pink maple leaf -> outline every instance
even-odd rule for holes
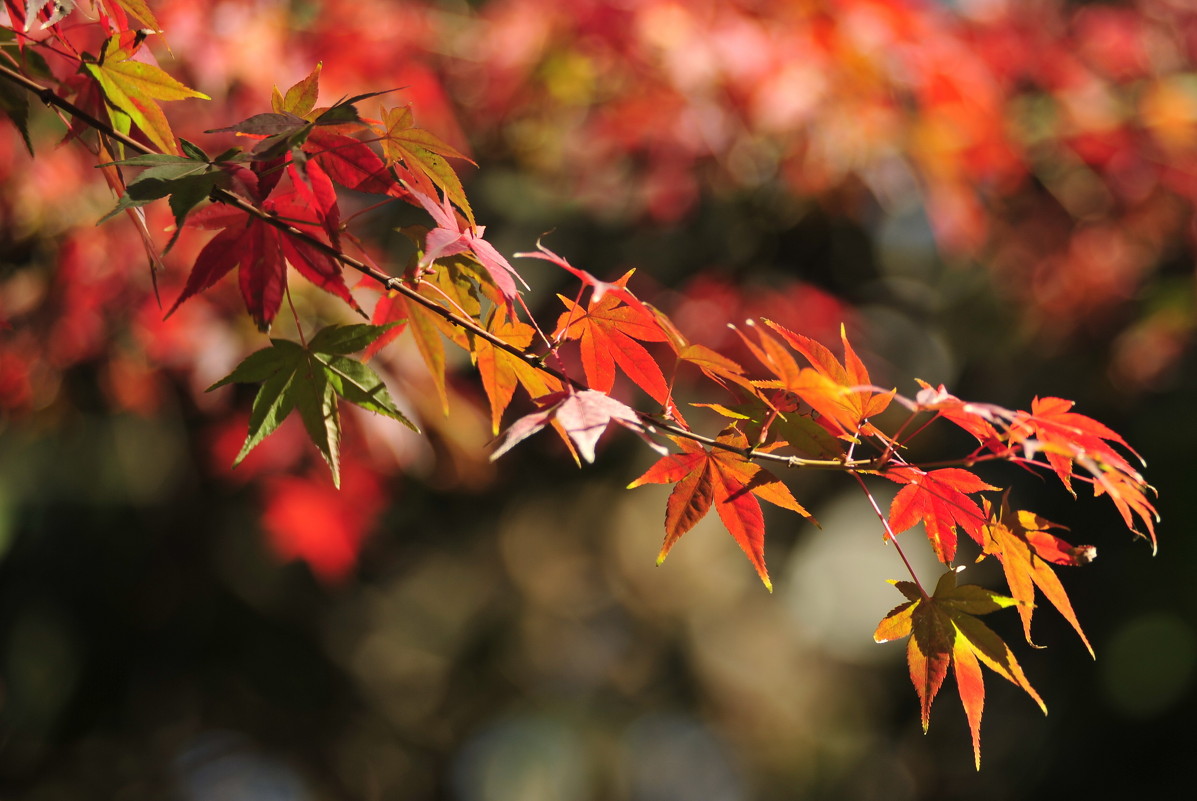
[[[643,426],[634,410],[602,392],[570,389],[550,394],[535,400],[540,409],[515,421],[501,437],[490,458],[497,459],[517,444],[531,436],[552,422],[556,423],[560,432],[577,448],[577,452],[587,463],[593,463],[597,441],[612,421],[644,436]],[[660,447],[649,441],[655,449]]]
[[[516,280],[527,289],[527,285],[505,258],[488,242],[483,239],[486,226],[464,227],[448,198],[438,201],[419,191],[408,187],[412,194],[436,222],[437,227],[428,232],[426,239],[424,255],[420,263],[420,268],[425,268],[437,259],[463,253],[472,254],[487,272],[509,303],[518,295]]]

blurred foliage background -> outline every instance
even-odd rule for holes
[[[1041,798],[1179,792],[1193,746],[1197,547],[1188,535],[1193,450],[1194,156],[1197,151],[1197,16],[1185,0],[1077,4],[1058,0],[853,0],[384,2],[380,0],[160,0],[163,66],[215,99],[170,107],[176,130],[217,151],[218,138],[197,133],[265,110],[271,85],[288,86],[323,61],[322,101],[395,86],[420,123],[464,150],[481,166],[462,170],[478,218],[503,253],[532,249],[537,239],[603,279],[636,267],[638,286],[699,342],[732,348],[725,323],[763,314],[832,343],[845,321],[879,383],[912,393],[916,375],[966,398],[1025,408],[1033,396],[1061,395],[1120,432],[1146,457],[1163,518],[1158,559],[1124,532],[1106,499],[1076,501],[1032,479],[1004,474],[1024,503],[1100,550],[1097,562],[1063,577],[1099,659],[1049,610],[1035,619],[1040,651],[1015,648],[1052,715],[990,678],[981,774],[973,771],[964,716],[946,691],[924,737],[901,646],[872,644],[872,628],[901,598],[884,582],[903,573],[855,486],[827,475],[786,477],[824,528],[774,518],[768,548],[776,592],[767,595],[719,524],[707,519],[657,568],[665,489],[623,490],[652,458],[632,437],[606,439],[597,466],[576,472],[557,442],[537,437],[491,466],[485,405],[466,368],[455,383],[452,416],[443,419],[410,348],[382,354],[398,395],[431,432],[424,441],[365,417],[348,423],[344,490],[335,493],[317,456],[287,424],[235,472],[228,467],[243,438],[249,396],[201,391],[261,343],[230,286],[194,299],[163,323],[139,241],[124,219],[93,227],[114,202],[81,148],[57,145],[63,126],[47,113],[33,117],[34,158],[9,123],[0,126],[0,795],[31,799],[438,799],[506,801]],[[358,219],[372,255],[385,264],[405,214],[379,209]],[[172,300],[202,237],[185,234],[158,281]],[[524,261],[533,308],[555,316],[554,276]],[[948,439],[919,442],[926,454],[953,452]],[[323,315],[322,298],[298,293],[302,309]],[[1014,614],[992,624],[1017,644]],[[151,230],[165,228],[170,215],[150,206]]]

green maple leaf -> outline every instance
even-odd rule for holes
[[[984,702],[984,690],[981,663],[1028,693],[1046,714],[1046,706],[1028,681],[1013,654],[1001,638],[976,617],[1016,605],[1020,602],[974,585],[957,586],[955,570],[941,576],[933,595],[928,596],[913,582],[892,582],[909,600],[893,610],[880,622],[874,636],[878,643],[909,637],[907,656],[911,679],[920,698],[924,732],[928,727],[931,706],[951,666],[971,730],[976,767],[980,769],[980,726]]]
[[[288,340],[271,339],[272,345],[250,355],[229,375],[212,385],[209,390],[232,383],[262,383],[252,404],[247,438],[233,464],[237,465],[294,411],[298,410],[310,438],[329,465],[335,486],[340,486],[339,454],[340,426],[337,402],[338,397],[368,410],[396,419],[418,433],[418,428],[399,411],[380,377],[370,367],[347,355],[367,347],[391,326],[360,325],[330,326],[317,333],[306,346]]]
[[[169,204],[176,221],[175,231],[165,250],[169,251],[181,232],[187,214],[203,201],[209,198],[213,190],[219,187],[227,187],[229,177],[217,164],[235,156],[236,151],[227,151],[211,160],[201,149],[186,140],[181,140],[185,156],[166,154],[149,154],[111,163],[113,165],[141,167],[146,168],[129,183],[116,206],[98,222],[104,222],[124,210],[145,205],[155,200],[169,197]]]

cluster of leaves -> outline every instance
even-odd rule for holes
[[[542,326],[522,302],[520,273],[485,237],[449,160],[463,155],[415,123],[411,108],[382,106],[379,122],[363,116],[361,105],[387,93],[373,92],[318,107],[321,66],[285,91],[274,90],[271,109],[209,132],[251,139],[249,148],[231,147],[214,156],[175,135],[157,101],[203,97],[138,57],[145,36],[132,26],[157,24],[140,0],[101,0],[95,24],[86,27],[70,5],[6,1],[17,47],[6,55],[3,76],[71,116],[71,134],[89,142],[119,200],[109,217],[122,212],[144,227],[142,206],[166,199],[177,227],[167,250],[185,226],[218,231],[197,253],[168,317],[213,288],[236,267],[244,309],[263,333],[271,329],[290,294],[287,265],[351,314],[366,315],[344,277],[345,267],[361,272],[380,294],[367,324],[333,325],[305,334],[314,323],[288,302],[300,342],[275,337],[209,389],[232,383],[260,384],[236,462],[246,459],[295,411],[339,486],[342,456],[340,400],[416,428],[387,387],[388,375],[365,362],[405,335],[419,352],[443,411],[449,410],[446,341],[467,354],[481,376],[497,441],[492,460],[542,429],[552,428],[578,463],[595,461],[598,441],[612,424],[633,431],[662,457],[630,486],[670,484],[659,562],[712,507],[769,589],[761,499],[814,520],[770,468],[836,470],[859,484],[892,545],[909,568],[898,536],[920,524],[945,571],[931,594],[916,575],[895,584],[907,599],[876,630],[878,642],[907,637],[911,674],[927,724],[931,704],[951,666],[968,716],[979,767],[984,664],[1041,702],[1006,645],[976,616],[1015,606],[1029,642],[1036,587],[1087,641],[1052,565],[1084,565],[1095,553],[1053,534],[1059,527],[1013,505],[975,471],[981,463],[1002,462],[1055,475],[1069,493],[1082,483],[1109,497],[1128,528],[1155,545],[1155,511],[1134,453],[1119,435],[1057,398],[1037,398],[1027,411],[967,402],[926,383],[913,398],[876,385],[842,330],[842,360],[830,347],[771,320],[749,321],[735,333],[753,365],[687,339],[670,318],[631,290],[631,274],[604,282],[543,246],[520,256],[555,266],[579,280],[554,324]],[[341,210],[345,189],[422,209],[431,223],[403,229],[415,252],[400,275],[348,255],[346,245],[360,245]],[[972,436],[974,449],[931,465],[906,460],[907,445],[937,420]],[[962,532],[980,556],[999,560],[1011,596],[956,582]],[[684,410],[674,390],[682,370],[697,373],[700,392],[719,398]],[[60,81],[33,56],[41,48],[74,55],[76,71]],[[879,480],[900,485],[888,512],[879,508],[870,487]],[[535,410],[502,425],[519,389]],[[99,42],[94,56],[77,46],[84,28]],[[720,417],[719,432],[703,434],[697,416]],[[637,410],[627,400],[641,392],[652,411]],[[8,116],[27,135],[28,115],[17,111]]]

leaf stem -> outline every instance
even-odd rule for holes
[[[306,351],[308,346],[292,296],[291,291],[288,285],[285,290],[288,303],[295,321],[297,332],[301,344]]]
[[[887,540],[892,543],[905,566],[914,583],[924,597],[930,597],[921,583],[911,563],[898,542],[896,535],[893,531],[886,516],[880,508],[873,494],[858,471],[852,470],[851,474],[861,488],[885,530]]]

